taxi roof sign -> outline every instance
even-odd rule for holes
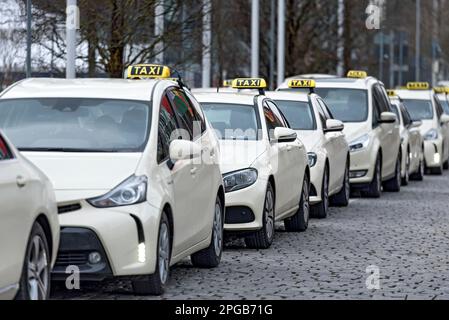
[[[227,87],[232,87],[232,84],[233,80],[223,80],[223,87],[229,88]]]
[[[171,72],[169,68],[165,66],[161,65],[151,64],[140,64],[136,65],[132,65],[128,67],[127,74],[127,79],[167,79],[171,77]]]
[[[429,90],[430,88],[430,84],[427,82],[409,82],[407,85],[407,89],[410,90]]]
[[[304,88],[311,89],[316,87],[316,82],[315,80],[303,79],[293,79],[288,82],[288,87],[291,88]]]
[[[396,91],[392,89],[388,90],[387,89],[387,93],[389,97],[396,97],[397,95]]]
[[[435,93],[440,94],[449,94],[449,87],[435,87],[434,89]]]
[[[368,73],[365,71],[356,70],[352,70],[348,72],[347,76],[348,78],[352,78],[363,79],[368,77]]]
[[[232,81],[232,88],[237,89],[260,89],[258,90],[264,89],[268,86],[265,80],[261,78],[237,78]]]

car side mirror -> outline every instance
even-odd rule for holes
[[[340,132],[342,132],[344,129],[344,125],[342,121],[334,119],[330,119],[326,121],[326,127],[324,130],[325,133]]]
[[[416,121],[414,121],[410,124],[410,128],[416,128],[421,127],[422,123],[422,121],[420,120]]]
[[[170,159],[173,162],[184,160],[195,159],[201,157],[201,148],[198,144],[191,141],[183,140],[175,140],[171,142],[169,149]]]
[[[382,124],[393,124],[397,121],[397,117],[395,113],[391,112],[383,112],[380,117],[379,123]]]
[[[443,114],[440,119],[442,125],[445,125],[449,123],[449,115]]]
[[[274,139],[278,141],[279,142],[291,142],[296,140],[297,138],[297,134],[293,129],[282,127],[276,127],[274,131]]]

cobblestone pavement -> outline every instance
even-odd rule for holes
[[[430,176],[422,183],[413,182],[399,194],[384,194],[381,200],[354,199],[348,209],[332,209],[329,218],[325,220],[312,220],[308,232],[300,234],[287,233],[279,226],[273,248],[263,251],[247,250],[240,241],[229,244],[219,268],[212,270],[193,269],[187,260],[173,269],[170,283],[162,299],[449,299],[449,174],[443,177]],[[82,284],[82,290],[70,292],[60,288],[53,291],[53,299],[156,299],[133,296],[129,283],[121,281],[110,281],[100,284],[90,285]],[[380,290],[368,290],[366,284],[368,276],[367,266],[378,266],[380,273]]]

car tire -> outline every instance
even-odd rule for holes
[[[161,218],[158,236],[158,251],[156,263],[156,271],[154,274],[145,276],[137,277],[132,281],[133,292],[137,295],[151,295],[158,296],[163,294],[170,275],[171,245],[170,224],[166,214],[164,213]]]
[[[193,265],[198,268],[213,268],[217,267],[220,263],[223,251],[224,235],[224,218],[222,202],[217,194],[217,197],[214,208],[214,218],[213,222],[212,231],[211,242],[208,248],[205,249],[191,255],[191,261]]]
[[[323,219],[327,218],[329,206],[329,171],[327,165],[324,171],[321,194],[322,201],[318,204],[314,206],[311,207],[311,216],[314,218],[319,219]]]
[[[443,175],[444,169],[443,170],[443,165],[439,166],[441,167],[433,168],[429,168],[430,173],[433,175]]]
[[[340,192],[330,198],[330,202],[331,206],[340,207],[347,207],[349,204],[351,194],[350,179],[349,172],[350,174],[350,168],[349,161],[348,159],[346,166],[345,177],[344,179],[342,188]]]
[[[23,267],[19,285],[20,287],[18,294],[16,296],[16,300],[46,300],[50,298],[51,280],[51,256],[45,232],[40,224],[37,222],[33,225],[27,245]]]
[[[406,160],[405,176],[401,179],[401,182],[402,186],[407,186],[409,185],[410,177],[410,164],[411,162],[409,152],[408,152]]]
[[[362,191],[361,193],[363,197],[370,198],[379,198],[381,197],[382,187],[382,177],[381,158],[379,154],[376,160],[376,162],[374,176],[373,180],[368,187],[366,191]]]
[[[400,192],[401,188],[402,179],[401,176],[401,155],[399,155],[399,156],[396,163],[395,170],[395,174],[393,178],[387,181],[383,184],[384,191],[387,192]]]
[[[410,179],[414,181],[422,181],[424,180],[425,172],[425,165],[423,160],[420,161],[420,162],[418,171],[410,176]]]
[[[443,169],[445,170],[449,170],[449,159],[447,160],[443,163]]]
[[[303,232],[307,230],[309,222],[310,214],[309,191],[310,184],[308,175],[305,175],[302,189],[301,198],[298,210],[295,215],[288,219],[284,220],[284,225],[287,232]]]
[[[272,185],[269,183],[267,188],[264,205],[263,220],[263,227],[259,230],[253,233],[249,236],[245,238],[245,243],[248,248],[253,249],[266,249],[270,248],[273,242],[275,230],[275,193]]]

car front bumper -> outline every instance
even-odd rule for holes
[[[369,149],[365,149],[357,152],[352,152],[350,156],[351,158],[350,177],[351,175],[350,181],[351,185],[368,185],[373,181],[376,161],[377,157],[376,153]]]
[[[441,166],[442,166],[442,162],[444,161],[443,156],[443,143],[442,139],[437,139],[439,140],[425,141],[424,144],[424,154],[426,166],[428,168],[437,168]]]
[[[87,203],[83,203],[82,208],[76,211],[60,215],[61,233],[61,243],[55,268],[53,272],[55,279],[63,280],[74,270],[73,265],[79,269],[81,280],[100,280],[113,276],[134,276],[150,274],[154,273],[156,264],[157,240],[160,217],[160,210],[147,203],[126,207],[103,209],[94,208]],[[89,254],[95,252],[101,254],[101,261],[94,264],[89,261]]]

